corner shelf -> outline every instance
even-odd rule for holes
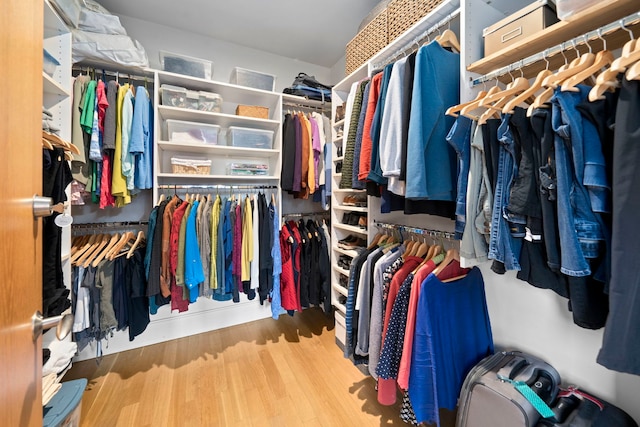
[[[638,11],[640,7],[637,0],[610,0],[601,2],[575,15],[571,21],[561,21],[539,32],[483,58],[467,66],[468,71],[480,74],[485,74],[501,67],[506,66],[526,57],[543,51],[548,48],[624,17]]]
[[[53,78],[47,74],[43,70],[42,74],[43,78],[43,92],[46,94],[59,95],[57,96],[68,97],[72,94],[66,89],[58,82]]]

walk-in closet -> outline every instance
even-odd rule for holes
[[[320,3],[85,0],[7,0],[0,43],[5,84],[0,111],[2,227],[2,271],[8,293],[0,321],[0,339],[3,426],[374,426],[637,427],[640,422],[640,248],[638,178],[640,119],[640,5],[636,0],[331,0]]]

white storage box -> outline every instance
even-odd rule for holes
[[[273,138],[274,132],[272,131],[230,126],[228,130],[228,145],[238,147],[262,149],[272,149],[273,145]]]
[[[179,174],[188,174],[205,175],[209,175],[211,170],[211,160],[198,158],[182,158],[172,157],[171,160],[172,169],[172,173]]]
[[[204,91],[200,91],[198,94],[198,110],[203,111],[220,113],[222,109],[222,105],[223,101],[222,97],[218,94]]]
[[[216,145],[218,142],[218,137],[220,129],[220,126],[202,123],[173,120],[166,120],[168,132],[168,137],[170,142],[187,143],[200,143]]]
[[[244,160],[242,161],[233,162],[227,164],[227,175],[252,176],[264,176],[268,175],[269,169],[269,165],[265,163],[258,161]]]
[[[570,21],[574,15],[598,3],[598,0],[556,0],[557,15],[559,19],[564,20]]]
[[[276,76],[260,72],[245,69],[239,67],[235,67],[231,74],[230,83],[243,86],[270,91],[275,91],[275,82]]]
[[[213,73],[213,65],[211,61],[163,51],[159,52],[162,69],[165,71],[211,80]]]
[[[45,49],[43,49],[43,68],[44,72],[50,76],[54,75],[57,68],[61,63],[54,57]]]

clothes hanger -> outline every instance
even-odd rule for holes
[[[448,28],[441,35],[436,38],[436,41],[444,48],[450,48],[454,50],[460,54],[461,50],[460,44],[456,35],[453,31]]]
[[[437,276],[450,264],[455,260],[459,262],[460,260],[459,253],[457,249],[453,248],[447,251],[444,260],[434,269],[433,274]]]
[[[576,46],[576,42],[573,38],[572,43],[573,48],[578,55],[578,59],[577,63],[571,62],[569,66],[564,70],[558,72],[548,77],[543,81],[543,85],[548,88],[552,87],[554,89],[561,85],[564,81],[590,67],[595,61],[595,54],[591,53],[591,48],[589,47],[590,51],[580,56],[579,51]],[[586,42],[586,35],[585,40]]]
[[[596,84],[591,90],[589,94],[589,100],[592,102],[599,99],[604,99],[603,93],[609,90],[614,90],[621,85],[617,77],[620,72],[624,72],[626,69],[626,65],[623,67],[622,63],[614,60],[609,68],[605,70],[596,77]],[[620,28],[628,32],[631,39],[623,46],[620,58],[630,55],[630,52],[635,49],[637,42],[632,30],[628,28],[624,25],[624,20],[619,21]]]
[[[136,236],[131,232],[129,231],[122,234],[121,238],[107,256],[109,260],[115,259],[130,240]]]
[[[102,234],[102,237],[94,244],[95,248],[84,260],[78,260],[78,264],[81,264],[84,268],[88,268],[92,263],[96,256],[101,253],[103,249],[110,241],[111,235],[107,234]]]
[[[508,72],[512,79],[511,84],[507,86],[507,88],[486,97],[480,101],[479,105],[488,108],[496,110],[501,110],[503,105],[514,95],[518,94],[530,87],[528,80],[522,76],[515,79],[510,68]]]
[[[464,116],[473,120],[478,120],[481,116],[472,114],[472,112],[478,109],[484,107],[480,107],[480,103],[485,97],[493,94],[498,92],[498,91],[502,90],[498,85],[498,81],[496,78],[496,85],[492,86],[487,92],[485,96],[477,99],[469,103],[461,109],[460,114]]]
[[[565,91],[578,92],[579,90],[576,86],[595,74],[599,72],[604,68],[612,64],[615,58],[611,52],[607,50],[606,40],[602,37],[599,29],[598,33],[604,44],[603,49],[596,54],[593,64],[575,75],[564,81],[561,86],[561,91]],[[591,52],[591,46],[587,43]]]
[[[426,237],[423,236],[423,241],[418,247],[416,251],[416,255],[415,256],[422,258],[424,258],[427,254],[430,247],[427,243],[426,241]]]
[[[75,266],[75,261],[83,255],[91,246],[96,240],[97,236],[94,232],[94,234],[91,234],[89,238],[77,252],[73,255],[72,255],[70,260],[73,266],[74,264]]]
[[[503,114],[514,114],[514,108],[524,102],[535,94],[538,90],[542,88],[542,83],[545,78],[553,73],[549,70],[549,62],[547,58],[547,50],[543,54],[543,58],[546,62],[546,66],[544,70],[540,71],[536,77],[533,84],[527,89],[519,95],[514,98],[507,103],[504,107],[502,111]]]
[[[489,93],[485,90],[486,88],[486,81],[483,84],[483,89],[477,94],[476,98],[471,101],[452,106],[447,109],[445,113],[446,115],[454,117],[458,117],[458,112],[459,112],[469,105],[477,101],[479,102],[484,97]]]
[[[529,107],[526,114],[530,117],[534,109],[539,108],[543,108],[544,104],[550,101],[553,96],[555,88],[551,87],[548,87],[536,97],[534,101]],[[558,71],[561,72],[565,70],[573,64],[575,65],[579,61],[579,57],[575,58],[574,60],[569,63],[563,49],[561,53],[565,60],[565,64],[560,67]],[[547,87],[545,85],[546,78],[543,82],[543,87]]]
[[[103,249],[100,253],[96,256],[91,264],[93,267],[97,267],[99,264],[105,257],[108,253],[119,240],[121,236],[120,237],[120,233],[116,233],[112,235],[111,234],[111,239],[110,239],[108,244]]]
[[[80,256],[75,259],[75,265],[82,265],[88,257],[96,251],[100,247],[102,240],[104,236],[103,234],[98,234],[100,235],[95,235],[93,241],[88,247]]]
[[[126,258],[129,259],[133,256],[135,249],[141,244],[139,243],[145,242],[145,235],[143,231],[139,231],[135,240],[128,252]]]

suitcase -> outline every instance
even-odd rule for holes
[[[476,365],[468,374],[463,384],[458,404],[457,427],[536,427],[541,416],[534,406],[514,386],[513,381],[526,383],[537,396],[549,406],[555,402],[561,381],[560,376],[556,369],[541,359],[521,352],[511,352],[500,352],[485,358]]]
[[[601,399],[574,387],[570,387],[567,389],[560,389],[557,401],[551,408],[554,413],[553,419],[541,419],[536,427],[638,427],[637,423],[623,410]]]

